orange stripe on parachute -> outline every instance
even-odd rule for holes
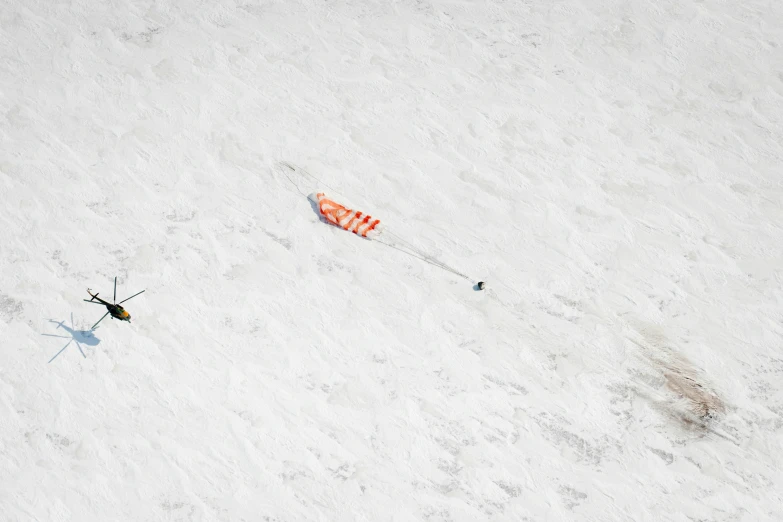
[[[359,211],[355,211],[337,203],[327,198],[324,193],[317,193],[318,206],[321,214],[326,220],[333,224],[363,237],[368,237],[369,232],[376,231],[376,227],[380,224],[380,220],[374,219],[370,216]]]

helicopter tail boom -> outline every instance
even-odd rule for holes
[[[108,304],[110,303],[108,303],[99,297],[98,298],[99,293],[93,294],[92,293],[90,289],[86,290],[88,291],[89,295],[91,295],[91,299],[89,300],[83,300],[86,302],[91,302],[97,304],[109,305]]]

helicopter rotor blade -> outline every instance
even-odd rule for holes
[[[108,312],[102,316],[101,319],[92,326],[91,330],[94,330],[101,321],[108,315],[109,315],[109,312]]]
[[[49,363],[50,363],[56,358],[70,345],[73,340],[72,338],[71,340],[69,340],[67,344],[51,358],[48,362]]]
[[[144,292],[146,291],[144,290],[141,291],[135,294],[130,297],[125,299],[119,303],[115,303],[117,304],[120,304],[125,302],[139,295]]]
[[[114,282],[114,292],[113,303],[116,303],[116,292],[117,278],[115,275]]]

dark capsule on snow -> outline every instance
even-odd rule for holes
[[[477,286],[479,290],[484,290],[485,286],[485,283],[482,281],[481,281],[477,283]]]

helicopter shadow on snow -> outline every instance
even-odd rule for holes
[[[65,339],[69,340],[47,363],[54,361],[72,342],[75,342],[82,356],[86,358],[82,345],[91,346],[97,346],[101,340],[97,338],[92,330],[79,330],[75,329],[73,318],[73,314],[71,312],[71,325],[70,327],[65,324],[65,320],[61,321],[56,321],[49,318],[49,322],[57,325],[57,331],[61,328],[69,335],[41,334],[48,337],[55,337]]]

